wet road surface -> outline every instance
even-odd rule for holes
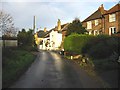
[[[24,75],[21,76],[20,79],[11,86],[11,88],[100,88],[103,86],[93,78],[90,77],[86,72],[81,69],[80,69],[79,65],[69,60],[62,59],[60,55],[54,52],[40,51],[42,52],[39,52],[37,59],[36,59]]]

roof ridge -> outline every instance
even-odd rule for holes
[[[90,17],[92,17],[93,15],[99,11],[102,16],[102,14],[99,8],[95,12],[88,16],[88,18],[87,18],[83,21],[82,22],[86,22],[86,21],[89,21],[94,19],[91,19],[89,20]],[[94,18],[95,19],[95,18]]]
[[[120,4],[119,3],[115,5],[111,8],[104,14],[107,14],[112,13],[120,10]]]

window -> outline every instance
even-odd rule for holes
[[[87,29],[92,29],[92,22],[90,21],[88,22],[87,23]]]
[[[109,22],[113,22],[117,20],[116,19],[115,14],[110,14],[109,17]]]
[[[98,23],[98,20],[95,20],[95,26],[98,25],[99,21]]]
[[[114,27],[110,27],[109,30],[109,35],[115,34],[116,32],[116,28]]]

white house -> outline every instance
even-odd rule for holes
[[[62,33],[57,32],[59,31],[52,30],[50,33],[50,50],[55,50],[59,49],[60,46],[62,41]]]
[[[46,50],[58,50],[62,42],[62,38],[61,25],[60,19],[58,19],[57,25],[58,26],[54,28],[47,32],[47,33],[44,37],[42,41],[42,44],[39,45],[39,49]]]

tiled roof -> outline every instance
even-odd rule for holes
[[[102,14],[100,11],[100,9],[99,9],[96,11],[83,21],[84,22],[92,20],[101,18]]]
[[[70,24],[68,23],[61,25],[61,30],[58,32],[60,33],[65,30],[67,30],[67,26]],[[56,32],[57,28],[57,25],[56,27],[51,29],[51,30],[55,30]]]
[[[43,38],[48,32],[49,31],[45,32],[42,30],[41,30],[37,32],[39,38]]]
[[[49,37],[49,33],[53,30],[48,30],[50,31],[46,32],[46,35],[45,33],[44,38],[47,37]]]
[[[109,10],[104,14],[107,14],[114,13],[115,12],[120,11],[120,4],[118,2],[118,4],[114,6]]]
[[[67,30],[69,23],[65,23],[67,24],[64,24],[61,30],[62,31],[63,31]]]

